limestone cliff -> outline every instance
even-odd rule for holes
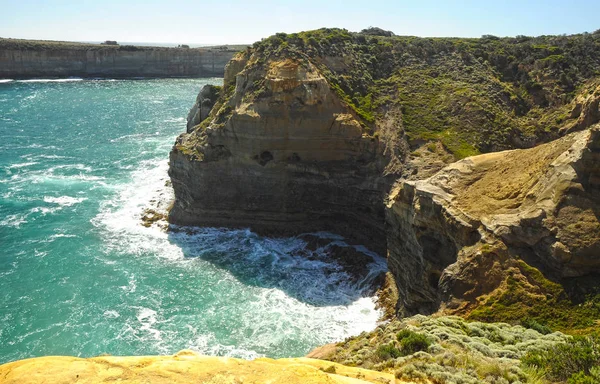
[[[183,351],[173,356],[153,356],[121,357],[105,356],[86,359],[73,357],[46,357],[23,360],[5,364],[0,366],[0,382],[7,384],[50,383],[54,384],[81,383],[151,383],[155,384],[194,383],[290,383],[337,383],[341,384],[378,383],[399,383],[392,374],[377,372],[359,368],[352,368],[331,362],[304,358],[274,360],[265,358],[249,361],[231,358],[202,356],[190,351]]]
[[[464,300],[474,302],[476,298],[499,287],[503,281],[507,271],[519,258],[539,267],[548,275],[558,279],[580,276],[600,272],[600,219],[598,202],[600,198],[600,126],[531,149],[507,151],[471,157],[450,165],[426,180],[401,182],[391,193],[387,207],[389,266],[403,295],[399,307],[404,313],[435,312],[443,302],[448,308],[458,309]]]
[[[235,56],[225,68],[224,84],[216,100],[203,89],[188,119],[188,130],[178,138],[170,156],[170,174],[177,198],[168,218],[174,224],[243,227],[278,235],[324,230],[335,232],[387,256],[399,297],[396,309],[402,314],[443,310],[465,313],[472,310],[482,298],[506,286],[510,272],[540,298],[550,294],[524,269],[535,265],[544,277],[560,284],[599,272],[597,206],[596,130],[588,130],[600,121],[599,35],[503,39],[425,39],[357,34],[342,30],[326,29],[289,35],[278,34]],[[598,284],[590,283],[591,290],[579,289],[580,296],[598,291]],[[516,147],[528,150],[491,153]],[[559,66],[553,53],[562,52]],[[573,293],[553,291],[557,297]],[[488,152],[480,157],[467,157]]]
[[[263,63],[252,62],[254,56],[246,66],[234,59],[226,71],[224,93],[203,126],[179,137],[170,157],[170,174],[177,199],[170,215],[170,222],[181,224],[242,227],[247,226],[259,231],[281,234],[325,230],[336,232],[382,251],[385,246],[383,226],[383,180],[381,176],[381,150],[376,139],[364,134],[359,118],[332,91],[328,82],[314,65],[292,59],[270,60]]]
[[[0,78],[16,79],[42,77],[115,77],[119,78],[134,77],[202,77],[223,76],[225,66],[235,53],[235,49],[226,50],[203,48],[186,49],[182,48],[169,48],[69,43],[24,41],[25,40],[0,40]]]

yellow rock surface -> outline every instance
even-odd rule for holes
[[[292,384],[297,383],[397,383],[393,375],[384,373],[349,367],[327,361],[305,358],[282,359],[276,360],[263,358],[252,361],[231,358],[202,356],[190,351],[183,351],[173,356],[148,356],[126,357],[105,356],[84,359],[75,357],[53,356],[28,359],[0,365],[0,383],[6,384],[11,383],[25,384],[94,383],[205,383],[223,384],[278,383]]]

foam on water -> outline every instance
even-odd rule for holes
[[[145,228],[141,219],[147,210],[164,215],[174,195],[168,181],[168,153],[177,135],[185,130],[185,116],[204,80],[142,80],[138,81],[12,82],[0,88],[0,99],[7,99],[6,119],[0,120],[0,132],[3,136],[0,153],[0,231],[4,251],[0,255],[0,346],[0,363],[39,355],[68,355],[95,356],[106,352],[115,355],[172,354],[187,347],[206,354],[254,358],[261,356],[280,357],[304,355],[314,347],[374,328],[380,315],[368,286],[386,267],[385,260],[361,247],[356,249],[373,257],[367,273],[358,278],[349,275],[330,255],[327,246],[311,251],[301,237],[275,239],[258,236],[250,231],[209,228],[174,227],[165,232],[165,221]],[[343,237],[319,232],[331,244],[345,245]]]
[[[110,248],[124,254],[153,255],[175,265],[185,265],[189,268],[216,268],[220,282],[226,282],[253,293],[242,303],[227,303],[227,298],[204,307],[200,317],[218,317],[220,311],[231,311],[241,333],[227,336],[236,339],[234,345],[221,343],[213,329],[187,323],[189,331],[196,337],[189,340],[186,346],[202,353],[249,358],[261,356],[270,349],[275,356],[286,356],[279,346],[289,341],[314,347],[319,344],[341,340],[348,336],[372,329],[381,315],[368,291],[374,279],[387,268],[384,259],[362,247],[355,248],[372,256],[373,262],[368,266],[369,272],[362,280],[356,281],[322,249],[307,251],[305,242],[299,238],[272,239],[260,237],[248,230],[234,230],[211,228],[173,227],[174,232],[166,233],[158,227],[145,228],[140,220],[145,207],[166,207],[173,197],[171,188],[166,185],[168,163],[164,161],[149,161],[140,163],[140,168],[132,173],[132,181],[120,187],[120,192],[115,198],[102,204],[101,212],[94,220],[94,224],[103,230]],[[145,307],[137,314],[138,328],[131,324],[132,332],[138,331],[145,335],[145,342],[152,343],[161,351],[178,336],[168,332],[162,332],[160,323],[169,324],[169,319],[157,320],[159,315],[156,310]],[[346,245],[341,236],[325,233],[315,235],[331,240],[331,244]],[[123,290],[132,293],[136,290],[135,278],[131,277]]]
[[[88,199],[83,197],[79,198],[76,198],[68,196],[53,197],[49,196],[45,196],[43,200],[48,203],[58,204],[59,205],[65,207],[69,207],[87,200]]]
[[[16,80],[16,82],[21,83],[58,83],[73,82],[77,82],[85,80],[81,78],[77,78],[73,77],[74,78],[54,79],[34,79],[20,80]]]

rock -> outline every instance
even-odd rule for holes
[[[79,43],[52,43],[11,39],[0,39],[3,46],[0,50],[0,78],[13,79],[39,77],[114,77],[118,78],[141,77],[200,77],[223,76],[225,66],[235,53],[235,50],[216,50],[205,48],[188,49],[87,44]]]
[[[381,151],[377,139],[365,136],[358,118],[332,91],[328,83],[315,66],[290,59],[274,60],[258,64],[250,59],[243,70],[238,70],[244,61],[238,58],[227,65],[228,80],[235,74],[235,87],[221,97],[227,101],[210,113],[208,127],[180,136],[170,156],[170,174],[177,199],[169,217],[171,223],[188,225],[250,227],[257,232],[280,235],[327,230],[362,243],[381,254],[385,253],[383,197],[385,184],[378,155]]]
[[[491,291],[502,279],[504,271],[516,257],[532,260],[548,274],[560,278],[582,276],[600,271],[600,173],[600,126],[530,149],[507,151],[471,157],[452,164],[426,180],[403,182],[391,193],[387,207],[389,267],[396,280],[401,297],[398,308],[401,313],[431,313],[439,309],[440,304],[474,299],[480,295]]]
[[[146,227],[150,227],[154,224],[162,220],[166,220],[166,215],[163,213],[158,212],[154,209],[148,208],[143,213],[141,218],[142,220],[142,225]]]
[[[394,375],[357,368],[352,368],[326,361],[305,358],[283,359],[275,360],[263,358],[252,361],[230,358],[201,356],[191,351],[183,351],[173,356],[152,356],[122,357],[104,356],[85,359],[81,358],[60,356],[44,357],[23,360],[5,364],[0,366],[0,376],[4,384],[21,384],[46,383],[50,384],[73,383],[151,383],[155,384],[198,383],[263,383],[267,382],[280,383],[394,383]]]
[[[236,78],[237,74],[243,70],[246,65],[248,61],[247,57],[243,54],[238,54],[233,56],[231,60],[226,64],[224,72],[224,85],[227,86],[234,84],[235,85]]]
[[[195,102],[187,116],[187,132],[190,133],[196,125],[200,124],[203,120],[207,118],[211,110],[217,101],[221,87],[210,85],[204,85],[198,95]]]
[[[578,119],[571,125],[566,127],[565,132],[571,132],[585,129],[600,121],[600,84],[595,87],[593,86],[589,88],[587,92],[583,92],[578,95],[573,102],[574,106],[570,117]]]

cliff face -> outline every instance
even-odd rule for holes
[[[381,152],[377,140],[364,134],[360,122],[354,114],[331,90],[329,84],[313,65],[289,59],[268,61],[263,64],[242,66],[236,61],[229,65],[244,68],[237,73],[228,68],[225,86],[230,93],[222,104],[215,106],[211,126],[180,136],[170,156],[170,174],[176,194],[176,202],[170,214],[170,222],[181,224],[245,227],[276,234],[326,230],[335,232],[383,251],[385,242],[383,235],[383,184],[379,159]],[[254,89],[259,82],[262,88]]]
[[[500,152],[472,157],[452,164],[428,179],[401,183],[392,191],[387,207],[389,266],[403,295],[399,304],[402,313],[435,312],[442,303],[454,309],[498,288],[517,259],[523,259],[558,279],[580,276],[600,271],[600,126],[531,149]]]
[[[599,272],[597,129],[589,129],[600,121],[597,42],[600,35],[517,39],[427,39],[369,36],[328,29],[291,35],[275,35],[232,59],[225,69],[224,85],[215,100],[213,90],[203,90],[190,114],[187,133],[180,135],[170,155],[170,172],[176,197],[169,219],[172,223],[213,226],[247,227],[272,234],[292,234],[322,230],[337,232],[386,256],[400,297],[396,309],[400,314],[431,313],[441,309],[456,313],[469,313],[488,295],[517,287],[536,293],[530,308],[542,301],[568,307],[572,302],[544,300],[551,295],[560,301],[567,294],[543,279],[549,278],[558,283]],[[562,68],[550,63],[550,53],[561,51],[564,57]],[[467,155],[510,148],[529,149],[485,154],[452,163]],[[512,65],[497,57],[504,50],[514,53]],[[598,283],[590,283],[580,294],[598,292]],[[539,53],[539,43],[557,45]]]
[[[204,49],[193,49],[104,46],[93,45],[55,46],[51,49],[44,46],[22,47],[16,44],[0,48],[0,78],[67,77],[71,76],[88,77],[200,77],[223,76],[225,64],[235,55],[235,51]]]

